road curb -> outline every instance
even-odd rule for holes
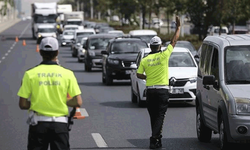
[[[20,21],[22,20],[18,19],[14,19],[16,20],[11,20],[5,21],[0,23],[0,33],[1,33],[7,29],[14,25]]]

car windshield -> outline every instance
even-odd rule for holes
[[[131,37],[140,38],[148,43],[150,43],[150,40],[156,35],[135,35],[137,36],[133,36]]]
[[[185,52],[172,52],[172,53],[169,59],[169,67],[196,67],[191,55],[189,54],[191,53]],[[144,56],[145,57],[150,53],[145,53]]]
[[[227,33],[226,30],[227,29],[223,29],[219,30],[219,27],[218,29],[214,29],[214,33],[219,33],[220,30],[221,32],[222,33]]]
[[[111,38],[92,38],[94,39],[90,39],[89,42],[88,47],[90,50],[105,49],[107,46],[110,39],[113,39]]]
[[[74,32],[64,32],[64,35],[74,35]]]
[[[190,50],[190,52],[196,51],[193,45],[190,43],[178,42],[178,40],[175,46],[176,47],[181,47],[186,48]],[[168,44],[170,44],[170,42],[166,42],[165,45],[167,48]]]
[[[67,21],[67,24],[72,25],[81,25],[83,23],[80,21]]]
[[[65,30],[77,30],[79,28],[77,27],[66,27]]]
[[[81,36],[95,34],[92,32],[79,32],[78,31],[77,36]]]
[[[40,15],[36,15],[34,19],[34,22],[39,23],[56,23],[56,18],[55,20],[56,16],[54,15],[44,16]]]
[[[53,28],[42,28],[38,29],[38,32],[43,33],[48,33],[55,32],[55,29]]]
[[[234,46],[226,48],[225,55],[225,61],[226,65],[225,74],[227,81],[228,84],[250,84],[250,46]]]
[[[112,45],[111,49],[111,53],[114,54],[132,53],[137,53],[141,50],[139,49],[146,48],[148,47],[146,43],[141,41],[124,41],[122,42],[116,42]]]

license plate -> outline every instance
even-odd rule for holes
[[[182,88],[175,88],[173,89],[172,90],[172,94],[183,94],[184,93],[184,89]]]
[[[126,74],[130,74],[131,72],[131,70],[126,70],[125,72]]]

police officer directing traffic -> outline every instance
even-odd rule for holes
[[[82,104],[81,92],[76,79],[73,72],[58,65],[56,61],[58,53],[59,48],[57,39],[51,37],[43,38],[40,44],[40,54],[44,60],[40,64],[26,71],[24,75],[22,80],[22,84],[18,92],[19,100],[19,105],[20,109],[29,110],[29,116],[27,122],[29,124],[28,143],[28,150],[43,150],[48,149],[49,144],[51,150],[69,150],[70,148],[69,140],[68,123],[68,107],[80,107]],[[67,101],[67,94],[74,98]]]
[[[169,94],[168,89],[169,89],[168,62],[169,58],[178,39],[180,34],[180,22],[179,17],[176,17],[176,30],[173,36],[169,45],[165,50],[161,50],[161,46],[162,42],[158,36],[153,37],[150,41],[150,45],[151,51],[148,56],[144,57],[141,61],[139,67],[137,71],[137,77],[141,79],[146,79],[146,89],[147,87],[146,97],[147,109],[149,113],[151,125],[152,135],[150,138],[150,148],[153,149],[162,147],[161,139],[162,137],[162,129],[163,123],[167,109],[168,105]]]

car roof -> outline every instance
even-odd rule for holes
[[[179,47],[175,47],[173,50],[173,52],[190,52],[187,48]],[[145,48],[140,51],[144,51],[144,53],[148,53],[152,51],[151,50],[150,48]],[[163,50],[167,48],[168,47],[162,47],[161,50]]]
[[[91,28],[86,28],[88,29],[79,29],[74,31],[77,32],[91,32],[89,31],[94,32],[95,32],[95,30]]]
[[[88,39],[95,38],[104,37],[111,38],[115,38],[116,36],[116,35],[105,33],[107,34],[102,33],[104,34],[93,34],[88,36]]]
[[[75,30],[65,30],[62,32],[75,32]]]
[[[77,25],[66,25],[63,27],[80,27]]]
[[[121,30],[110,30],[112,31],[108,31],[108,33],[125,33]]]
[[[123,38],[125,37],[115,37],[117,38],[113,39],[113,41],[141,41],[145,42],[145,41],[139,38],[135,38],[131,37],[133,38],[127,37]]]
[[[38,25],[38,28],[55,28],[55,26],[51,24],[42,24]]]
[[[153,30],[133,30],[128,33],[131,35],[157,35],[157,32]]]
[[[213,36],[207,36],[204,40],[204,42],[212,42],[217,44],[218,45],[222,46],[222,48],[228,46],[246,45],[250,45],[249,40],[250,42],[250,34],[238,34],[236,35],[229,35]]]

